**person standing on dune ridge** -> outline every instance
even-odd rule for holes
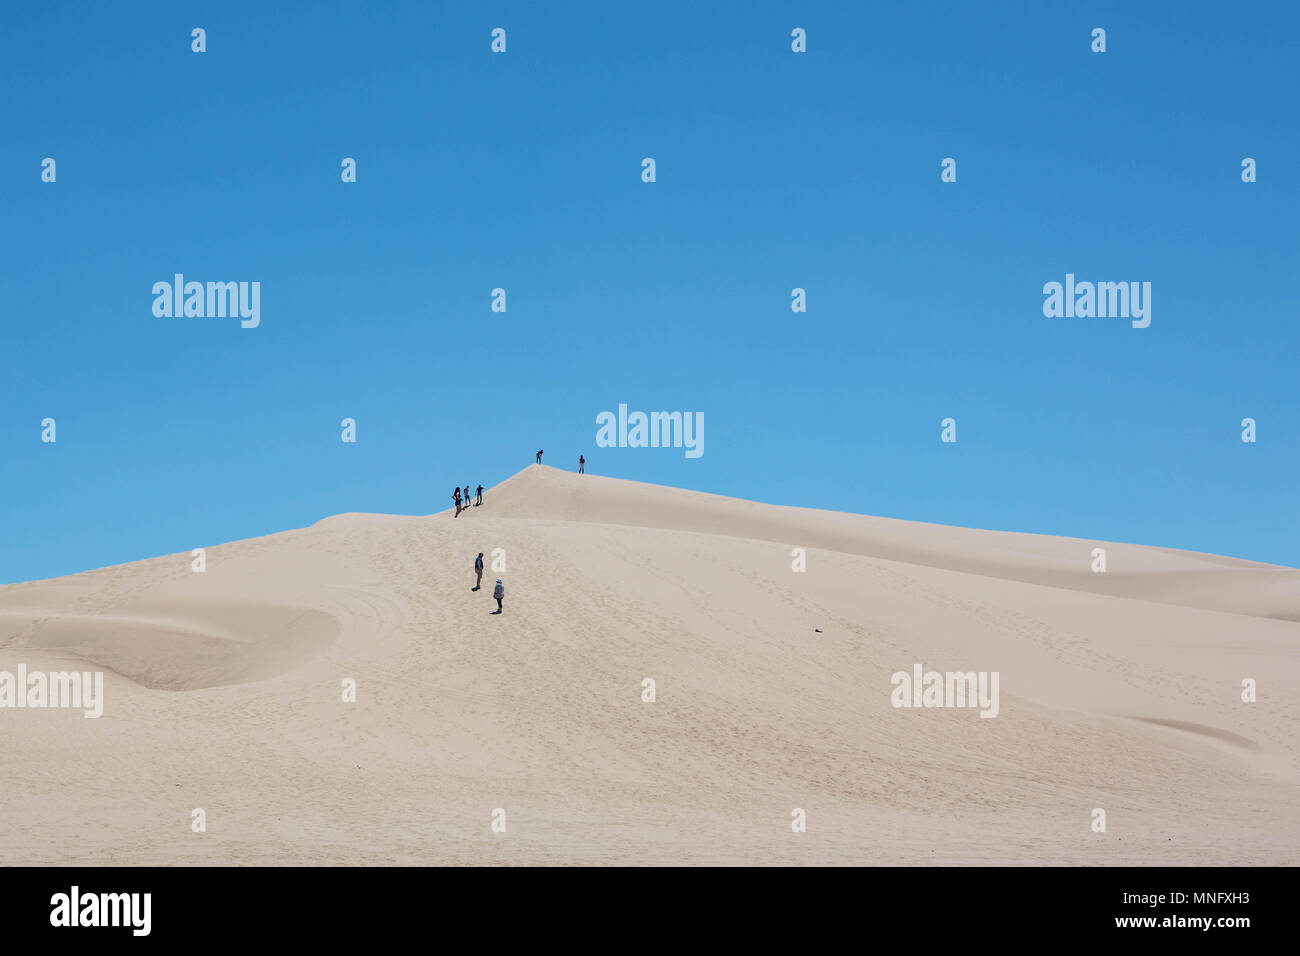
[[[475,506],[480,506],[483,502],[482,494],[485,487],[480,484],[477,488],[477,498],[475,502]]]
[[[536,463],[541,465],[542,460],[542,456],[545,450],[539,450],[536,454]]]
[[[579,462],[579,466],[578,473],[581,474],[585,473],[585,458],[580,453]]]
[[[471,497],[469,484],[467,483],[464,489],[463,500],[465,509],[470,508],[470,499]]]
[[[461,511],[461,496],[460,487],[454,488],[453,498],[455,506],[455,517],[458,517]]]

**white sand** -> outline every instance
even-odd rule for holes
[[[1164,549],[1107,544],[1108,572],[1091,572],[1093,541],[972,530],[774,506],[533,466],[485,494],[485,507],[424,517],[343,514],[305,529],[208,548],[206,574],[192,573],[189,553],[0,589],[0,671],[104,669],[105,715],[96,721],[71,710],[0,709],[0,863],[740,863],[1295,864],[1300,861],[1300,570]],[[891,673],[925,668],[1000,672],[1000,713],[891,707]],[[489,564],[482,591],[471,594],[473,558],[481,550]],[[506,579],[505,615],[492,616],[491,583]],[[1241,680],[1258,680],[1259,702],[1241,703]],[[807,573],[791,571],[792,547],[807,548]],[[341,702],[342,679],[357,680],[358,702]],[[792,809],[807,811],[807,833],[791,832]],[[193,808],[207,811],[207,833],[191,832]],[[506,549],[507,573],[491,571],[492,549]],[[1090,830],[1095,807],[1107,810],[1107,833]],[[657,702],[641,701],[644,677],[657,681]],[[491,832],[496,807],[506,809],[507,832]]]

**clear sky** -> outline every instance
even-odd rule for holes
[[[528,3],[234,3],[26,4],[8,7],[0,43],[0,235],[3,348],[0,352],[0,582],[44,578],[303,526],[337,512],[427,513],[449,507],[452,485],[498,483],[546,449],[546,463],[610,475],[768,501],[970,526],[1139,542],[1300,566],[1298,257],[1297,13],[1294,4],[1080,3]],[[595,447],[596,415],[618,407],[703,412],[706,451]],[[197,281],[260,281],[262,322],[154,316],[152,286],[180,272]],[[1151,323],[1043,316],[1044,283],[1077,280],[1151,282]],[[792,288],[807,289],[807,313],[791,312]],[[957,160],[957,183],[940,182],[943,158]],[[1242,183],[1242,158],[1256,159],[1258,182]],[[939,441],[945,417],[957,420],[957,443]],[[357,182],[341,182],[342,158],[357,160]],[[207,53],[191,52],[192,28],[205,28]],[[807,30],[807,53],[791,52],[793,28]],[[494,27],[506,29],[506,53],[490,52]],[[1091,52],[1093,28],[1106,29],[1106,53]],[[1257,420],[1257,442],[1241,441],[1244,417]],[[642,158],[655,158],[657,182],[642,182]],[[43,419],[56,419],[57,442],[41,442]],[[506,289],[507,312],[490,311],[495,287]],[[339,439],[346,417],[357,420],[356,443]],[[56,160],[56,182],[41,182],[43,158]]]

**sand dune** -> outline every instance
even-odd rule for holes
[[[91,720],[72,710],[0,709],[0,863],[548,863],[1175,864],[1296,863],[1300,790],[1300,571],[1216,556],[1093,541],[974,530],[768,505],[533,466],[486,493],[484,507],[420,517],[344,514],[304,529],[208,548],[206,573],[192,573],[190,552],[0,590],[0,670],[105,670],[104,716]],[[940,671],[998,671],[1000,712],[892,707],[891,675],[919,664]],[[507,568],[471,593],[473,556],[502,548]],[[506,613],[492,616],[491,580],[507,582]],[[1258,680],[1259,701],[1241,702],[1242,679]],[[1096,546],[1107,548],[1107,573],[1089,570]],[[792,572],[792,548],[806,549],[807,572]],[[1091,831],[1093,808],[1106,809],[1107,832]],[[207,832],[191,832],[193,808],[206,811]],[[807,832],[791,832],[794,809],[807,811]],[[506,810],[506,833],[491,831],[493,809]],[[356,680],[357,702],[341,701],[343,680]],[[642,679],[655,680],[657,700],[642,702]]]

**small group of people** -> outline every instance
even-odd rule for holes
[[[585,474],[585,457],[580,454],[578,461],[579,466],[578,471],[579,474]],[[538,450],[535,455],[535,464],[541,464],[544,450]]]
[[[497,603],[498,609],[492,614],[499,614],[503,613],[503,609],[502,604],[504,596],[504,588],[502,579],[498,578],[494,586],[493,596]],[[477,591],[481,589],[481,581],[484,569],[483,554],[481,551],[477,557],[474,564],[476,576],[476,584],[471,591]]]
[[[464,487],[463,496],[460,487],[455,488],[453,494],[453,499],[455,506],[455,517],[459,517],[461,511],[470,507],[470,502],[471,496],[469,483]],[[474,502],[474,506],[479,506],[483,504],[483,493],[484,487],[480,484],[477,488],[477,497]]]

